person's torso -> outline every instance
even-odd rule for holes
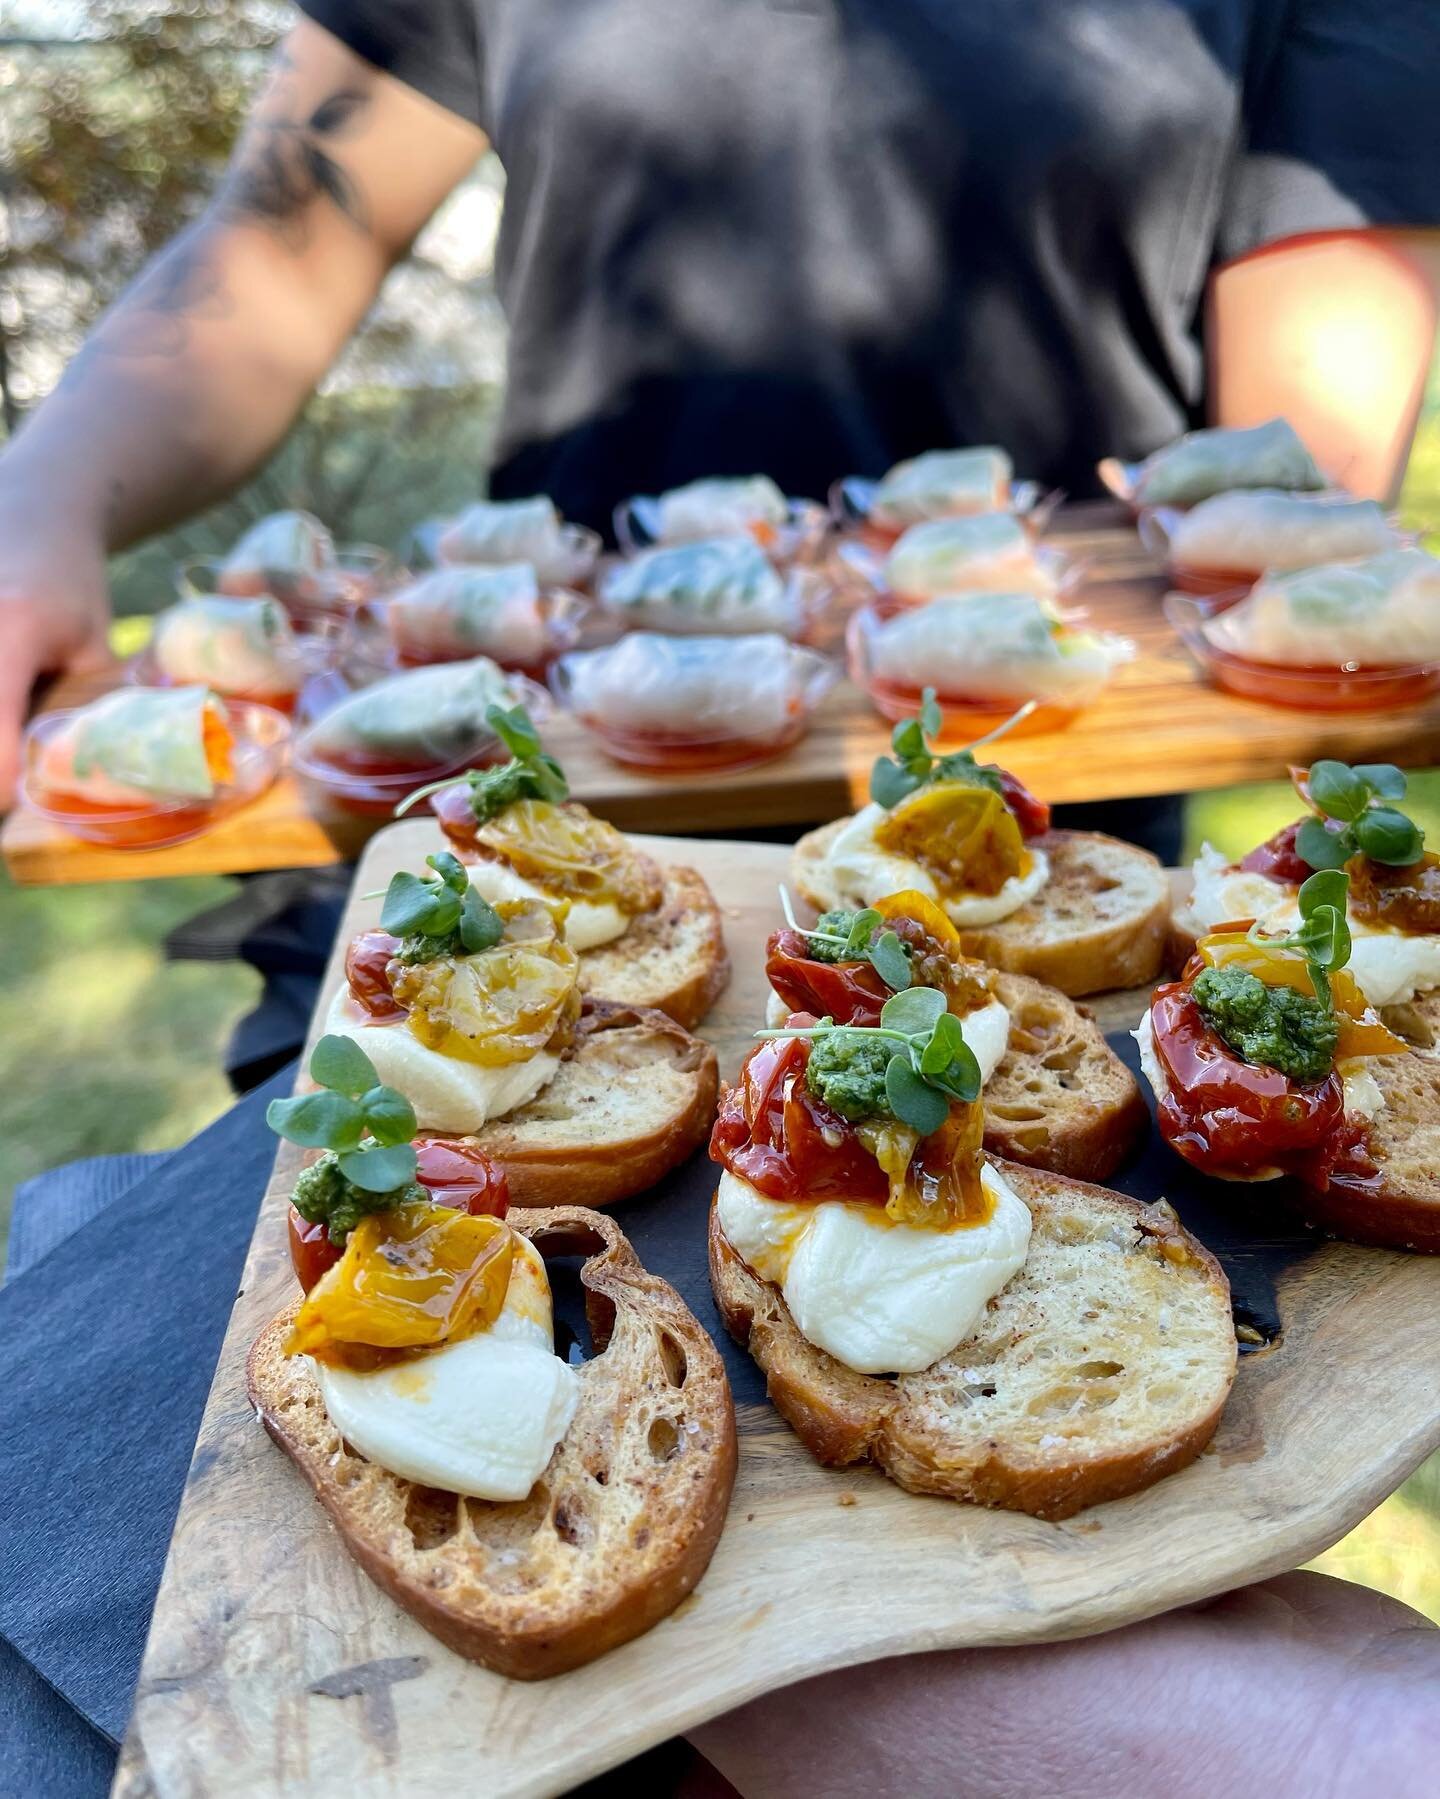
[[[479,0],[486,117],[508,181],[496,276],[511,327],[509,384],[495,492],[550,491],[570,515],[603,526],[616,499],[707,473],[768,471],[790,491],[818,496],[843,472],[878,473],[903,454],[961,442],[1004,442],[1022,474],[1083,488],[1099,455],[1143,450],[1180,427],[1199,396],[1199,352],[1192,329],[1238,129],[1240,83],[1253,56],[1250,0],[545,0]]]

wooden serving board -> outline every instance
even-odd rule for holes
[[[1049,537],[1090,565],[1093,574],[1076,600],[1097,627],[1134,638],[1139,652],[1094,704],[1063,730],[1009,738],[1003,759],[1031,788],[1055,804],[1183,792],[1279,776],[1319,755],[1421,766],[1440,761],[1440,701],[1387,715],[1304,713],[1241,700],[1208,686],[1160,613],[1165,582],[1117,508],[1093,505],[1063,509]],[[623,828],[742,833],[763,826],[816,824],[850,809],[867,795],[871,764],[887,746],[888,732],[861,691],[843,679],[823,703],[808,735],[785,756],[759,767],[709,776],[642,774],[611,762],[576,721],[561,715],[544,725],[545,742],[563,762],[576,797]],[[70,837],[21,805],[0,828],[0,850],[17,882],[83,882],[326,864],[355,855],[377,822],[312,816],[297,783],[287,774],[263,800],[190,842],[157,852],[107,851]],[[46,705],[76,704],[98,691],[93,680],[59,684]]]
[[[427,1791],[552,1795],[756,1694],[844,1665],[902,1652],[1068,1638],[1108,1629],[1297,1565],[1342,1536],[1440,1442],[1440,1260],[1314,1242],[1280,1225],[1212,1212],[1236,1290],[1270,1289],[1284,1329],[1276,1347],[1245,1359],[1215,1442],[1197,1463],[1151,1490],[1056,1524],[906,1494],[869,1469],[826,1471],[815,1464],[765,1401],[757,1371],[720,1333],[704,1275],[703,1231],[715,1171],[702,1157],[616,1214],[650,1267],[674,1281],[726,1349],[740,1427],[740,1470],[725,1532],[699,1589],[656,1629],[589,1666],[544,1683],[514,1683],[455,1657],[390,1602],[352,1563],[307,1486],[257,1422],[244,1397],[243,1362],[251,1339],[293,1293],[282,1218],[299,1153],[282,1145],[206,1408],[161,1587],[114,1791],[124,1799],[321,1794],[386,1799]],[[704,1027],[732,1075],[764,1010],[761,958],[788,852],[770,845],[640,839],[652,855],[697,865],[721,901],[736,976]],[[397,825],[369,846],[354,891],[375,890],[437,845],[431,825]],[[353,899],[329,972],[334,986],[347,933],[375,922],[377,902]],[[1133,1025],[1145,996],[1129,993],[1096,1007],[1107,1027]],[[1142,1174],[1124,1185],[1158,1199],[1167,1182]],[[1184,1169],[1157,1144],[1155,1168]]]

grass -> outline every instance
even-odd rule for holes
[[[13,1186],[37,1172],[81,1156],[178,1145],[220,1113],[231,1100],[219,1063],[229,1031],[258,994],[258,978],[246,967],[217,964],[168,964],[162,950],[167,931],[235,891],[231,880],[201,879],[122,883],[101,887],[17,890],[0,876],[0,988],[6,995],[0,1078],[9,1099],[0,1151],[0,1259]],[[373,393],[320,402],[268,471],[239,498],[122,559],[114,567],[118,614],[144,614],[167,602],[174,560],[213,549],[233,536],[236,523],[282,503],[305,505],[334,520],[343,502],[343,536],[394,545],[415,518],[454,507],[476,492],[493,416],[492,391],[386,401]],[[1313,1567],[1392,1593],[1440,1623],[1440,1461],[1438,1455]],[[1206,839],[1235,856],[1295,816],[1289,785],[1276,782],[1196,796],[1187,806],[1186,855]],[[1400,509],[1411,527],[1440,532],[1440,367],[1438,362]],[[1414,808],[1435,842],[1440,842],[1439,769],[1411,777]]]

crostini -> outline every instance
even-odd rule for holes
[[[1440,856],[1426,850],[1424,832],[1402,809],[1408,780],[1399,768],[1385,764],[1352,766],[1329,759],[1290,772],[1305,814],[1233,864],[1207,842],[1194,864],[1191,894],[1175,915],[1177,964],[1193,951],[1195,941],[1229,920],[1256,919],[1267,933],[1284,934],[1299,925],[1298,895],[1303,884],[1318,870],[1344,868],[1350,876],[1345,909],[1351,942],[1348,971],[1365,996],[1401,1034],[1427,1048],[1435,1042],[1440,1019]]]
[[[1103,1180],[1121,1164],[1147,1126],[1148,1114],[1138,1085],[1094,1021],[1057,990],[1025,976],[999,972],[963,954],[957,929],[934,901],[912,890],[880,898],[871,909],[827,911],[808,929],[791,920],[767,942],[766,972],[771,988],[765,1024],[777,1027],[797,1010],[831,1018],[836,1024],[875,1025],[890,994],[914,987],[932,987],[943,994],[980,1066],[985,1102],[984,1148],[1007,1159],[1084,1179]]]
[[[706,1333],[670,1286],[645,1271],[612,1220],[577,1205],[510,1213],[505,1171],[472,1141],[412,1141],[416,1118],[350,1038],[322,1038],[309,1067],[321,1090],[270,1105],[269,1122],[282,1136],[325,1152],[298,1177],[288,1217],[293,1263],[304,1293],[261,1333],[247,1359],[248,1394],[263,1424],[308,1480],[350,1553],[380,1586],[452,1650],[510,1677],[537,1679],[571,1669],[640,1634],[673,1610],[704,1573],[722,1528],[737,1462],[733,1408],[722,1361]],[[556,1356],[546,1255],[586,1256],[581,1272],[596,1354],[576,1367]]]
[[[1071,997],[1146,984],[1160,973],[1170,931],[1171,894],[1164,870],[1151,854],[1103,834],[1050,829],[1050,808],[1002,768],[978,763],[971,749],[941,754],[930,748],[942,725],[932,691],[926,690],[920,716],[895,726],[892,758],[878,758],[871,779],[871,802],[857,814],[809,833],[795,847],[794,876],[801,894],[819,910],[862,908],[895,891],[914,888],[940,905],[958,929],[962,951],[1002,970],[1040,980]]]
[[[765,1371],[770,1399],[818,1459],[834,1466],[870,1459],[905,1488],[1060,1519],[1088,1505],[1138,1490],[1196,1457],[1213,1432],[1235,1373],[1236,1345],[1224,1273],[1165,1207],[1146,1207],[1102,1189],[984,1155],[979,1064],[940,991],[914,987],[892,994],[874,1026],[838,1026],[801,1012],[763,1039],[723,1098],[710,1149],[722,1169],[709,1225],[712,1286],[727,1327]]]
[[[517,1204],[554,1205],[582,1190],[591,1205],[609,1204],[650,1186],[702,1143],[714,1110],[718,1079],[715,1051],[659,1011],[581,997],[578,957],[565,938],[565,906],[533,897],[485,902],[453,854],[431,855],[427,877],[399,872],[386,890],[379,928],[357,934],[347,949],[344,983],[331,1002],[325,1028],[361,1043],[384,1081],[404,1094],[425,1130],[470,1136],[504,1161]]]
[[[492,707],[489,721],[512,755],[503,765],[472,770],[463,781],[446,781],[412,794],[407,806],[430,794],[442,828],[477,891],[492,903],[528,898],[567,903],[566,940],[580,954],[579,984],[584,995],[625,1005],[662,1010],[687,1030],[699,1022],[729,982],[730,966],[718,907],[701,875],[684,865],[663,868],[631,847],[620,832],[571,799],[561,765],[545,752],[525,709]]]
[[[1279,1193],[1311,1221],[1354,1241],[1440,1253],[1440,1186],[1432,1144],[1440,1103],[1440,1060],[1405,1043],[1383,1023],[1347,966],[1351,945],[1345,914],[1347,873],[1331,868],[1311,875],[1296,894],[1297,929],[1281,936],[1244,920],[1203,935],[1179,980],[1159,986],[1136,1034],[1143,1069],[1156,1092],[1161,1133],[1178,1153],[1208,1174],[1230,1181],[1264,1183],[1285,1179]]]

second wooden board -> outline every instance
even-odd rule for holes
[[[820,1469],[769,1407],[750,1359],[725,1343],[740,1425],[740,1471],[724,1536],[699,1589],[654,1631],[584,1668],[545,1683],[516,1684],[456,1658],[390,1602],[352,1563],[308,1488],[258,1424],[245,1398],[243,1364],[251,1340],[293,1293],[283,1216],[300,1155],[282,1145],[216,1373],[162,1584],[115,1790],[126,1798],[344,1794],[353,1799],[441,1791],[550,1795],[755,1695],[840,1666],[901,1652],[1067,1638],[1114,1627],[1296,1565],[1348,1531],[1440,1441],[1440,1340],[1432,1326],[1440,1291],[1440,1260],[1320,1243],[1266,1219],[1248,1193],[1206,1202],[1163,1151],[1115,1183],[1152,1200],[1165,1193],[1223,1256],[1237,1292],[1277,1308],[1283,1332],[1270,1352],[1245,1358],[1214,1444],[1197,1463],[1148,1491],[1057,1524],[908,1495],[871,1471]],[[640,839],[654,856],[699,866],[723,905],[736,978],[704,1026],[732,1074],[764,1010],[762,952],[789,857],[783,849],[751,844]],[[615,1209],[646,1263],[678,1284],[706,1326],[720,1335],[704,1274],[703,1227],[715,1170],[699,1157],[652,1193]],[[368,849],[354,891],[370,892],[438,846],[432,826],[418,822],[389,830]],[[374,923],[377,901],[353,899],[329,975],[334,989],[348,932]],[[1128,994],[1096,1007],[1108,1027],[1133,1024],[1144,996]]]

